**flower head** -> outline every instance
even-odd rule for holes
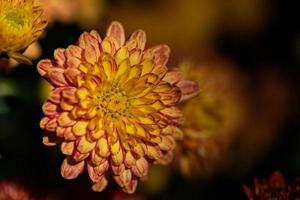
[[[195,178],[201,176],[207,176],[211,175],[217,171],[223,169],[225,164],[227,164],[230,153],[229,151],[236,135],[240,132],[241,125],[246,116],[246,104],[244,100],[243,89],[245,85],[241,76],[230,62],[221,59],[218,61],[202,62],[202,64],[192,64],[192,62],[186,61],[182,63],[180,68],[185,78],[195,81],[201,86],[201,93],[197,97],[186,103],[182,106],[182,110],[185,117],[185,121],[181,128],[183,132],[183,139],[179,140],[175,152],[174,166],[180,170],[185,176]]]
[[[33,0],[0,0],[0,53],[5,53],[9,56],[21,61],[30,62],[24,57],[19,53],[24,50],[32,43],[37,40],[42,33],[47,24],[41,17],[43,10],[39,7],[33,5]]]
[[[106,36],[103,40],[95,30],[81,35],[77,45],[71,45],[64,49],[57,49],[54,53],[54,60],[47,59],[41,61],[38,65],[38,72],[51,83],[54,88],[43,106],[44,117],[39,125],[47,132],[44,138],[45,145],[54,145],[61,142],[61,150],[67,156],[62,165],[61,170],[62,176],[68,179],[76,178],[83,170],[85,166],[93,183],[92,189],[99,192],[107,186],[107,176],[109,171],[124,191],[131,193],[135,191],[138,179],[146,177],[148,172],[149,163],[168,163],[172,157],[172,151],[175,146],[174,136],[180,132],[177,126],[182,120],[182,115],[177,106],[179,102],[197,94],[197,84],[187,81],[181,81],[179,71],[168,71],[166,65],[170,51],[166,45],[160,45],[145,50],[146,37],[145,32],[139,30],[133,33],[127,42],[122,25],[117,22],[113,22],[108,29]]]

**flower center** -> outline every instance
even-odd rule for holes
[[[129,114],[129,110],[130,104],[128,97],[127,97],[125,92],[117,85],[111,85],[111,86],[104,90],[99,93],[98,97],[99,107],[99,111],[104,115],[108,116],[114,119],[117,119],[121,117],[121,116],[125,116]]]
[[[24,25],[25,23],[24,19],[21,15],[14,11],[12,11],[5,14],[5,19],[8,25],[12,27],[13,28],[17,29],[21,29]]]

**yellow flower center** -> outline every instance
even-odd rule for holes
[[[25,49],[27,47],[39,37],[45,27],[47,23],[43,21],[41,16],[43,11],[42,8],[33,5],[33,0],[0,0],[0,51],[9,52],[18,52]]]
[[[125,92],[117,85],[116,84],[112,84],[111,86],[104,90],[100,92],[100,93],[97,98],[98,98],[99,106],[99,111],[102,115],[106,115],[114,119],[118,119],[119,117],[128,115],[129,114],[128,109],[129,111],[130,103],[128,97],[127,97]]]
[[[4,17],[4,18],[9,26],[15,29],[20,29],[24,26],[25,22],[23,17],[21,15],[14,11],[9,11],[11,12],[6,13]]]

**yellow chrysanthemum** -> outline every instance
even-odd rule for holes
[[[26,57],[22,57],[22,56],[19,52],[24,50],[32,43],[37,40],[42,33],[47,24],[45,20],[44,22],[41,17],[43,10],[39,7],[33,5],[33,0],[0,0],[0,53],[4,52],[10,56],[16,59],[27,61]]]
[[[168,60],[170,49],[165,45],[159,45],[145,50],[146,34],[140,30],[132,34],[129,40],[125,42],[125,35],[122,25],[115,21],[108,29],[106,37],[102,40],[97,32],[83,33],[80,37],[77,45],[71,45],[66,49],[57,49],[54,53],[54,60],[42,60],[38,65],[39,73],[51,83],[54,88],[48,99],[44,104],[43,109],[45,116],[41,121],[41,127],[47,131],[43,141],[47,145],[54,145],[61,142],[61,150],[67,157],[63,162],[61,169],[62,176],[68,179],[76,178],[83,170],[85,165],[93,184],[93,190],[100,191],[107,186],[107,176],[109,171],[117,182],[126,192],[131,193],[135,191],[138,179],[146,177],[148,172],[148,163],[159,163],[164,164],[170,161],[175,144],[174,138],[180,131],[177,126],[182,120],[182,115],[177,106],[179,102],[197,94],[197,85],[190,81],[182,81],[179,71],[168,71],[166,64]]]
[[[179,141],[175,151],[175,166],[185,175],[189,177],[208,176],[221,169],[226,162],[230,160],[229,149],[236,135],[241,129],[245,120],[247,105],[245,100],[243,91],[245,84],[240,75],[230,62],[222,60],[220,61],[211,61],[210,63],[196,64],[189,62],[182,63],[181,68],[184,77],[197,82],[201,87],[201,93],[195,98],[183,105],[182,111],[185,116],[185,122],[181,128],[183,132],[183,138]]]

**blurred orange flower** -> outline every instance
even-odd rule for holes
[[[236,65],[231,62],[219,58],[215,58],[208,62],[203,61],[201,64],[194,64],[191,62],[184,62],[181,66],[183,73],[183,78],[195,81],[199,84],[201,92],[197,97],[184,104],[182,108],[185,117],[185,121],[181,128],[183,133],[183,139],[179,140],[175,152],[174,166],[179,169],[184,175],[192,177],[213,175],[217,172],[224,172],[229,173],[233,176],[241,176],[255,164],[266,156],[284,121],[289,111],[288,105],[290,100],[289,87],[285,79],[275,67],[269,70],[261,71],[254,73],[253,77],[247,76],[238,70]]]
[[[40,5],[44,8],[45,12],[45,19],[52,23],[56,21],[63,23],[79,23],[79,25],[85,28],[94,28],[98,26],[102,15],[103,14],[105,5],[103,0],[37,0],[36,5]]]
[[[61,150],[67,157],[62,164],[61,170],[62,176],[68,179],[73,179],[83,172],[85,165],[93,183],[92,190],[101,191],[107,186],[107,175],[110,170],[116,182],[128,193],[134,193],[139,178],[147,177],[149,163],[167,164],[172,158],[172,153],[175,146],[174,138],[180,131],[178,127],[182,119],[182,112],[176,107],[179,103],[197,94],[198,90],[196,83],[189,81],[182,81],[179,71],[169,71],[166,66],[170,51],[167,45],[159,45],[145,50],[146,38],[145,32],[141,30],[135,31],[126,42],[122,25],[117,22],[113,22],[108,29],[106,36],[103,41],[95,30],[81,35],[77,45],[71,45],[66,49],[57,49],[54,53],[54,60],[46,59],[41,61],[38,65],[38,72],[55,88],[51,91],[50,96],[43,106],[45,117],[41,120],[40,127],[46,131],[43,143],[50,146],[61,143]]]
[[[245,85],[240,74],[236,71],[231,63],[220,59],[219,61],[207,63],[200,65],[196,65],[188,61],[181,63],[181,68],[185,79],[189,79],[195,81],[199,84],[201,93],[197,97],[182,105],[185,118],[185,122],[182,126],[183,135],[183,139],[179,141],[176,150],[175,162],[174,165],[179,168],[184,175],[192,177],[195,175],[207,176],[213,173],[221,167],[227,159],[229,155],[228,149],[236,133],[245,117],[245,102],[243,98],[242,92]]]

